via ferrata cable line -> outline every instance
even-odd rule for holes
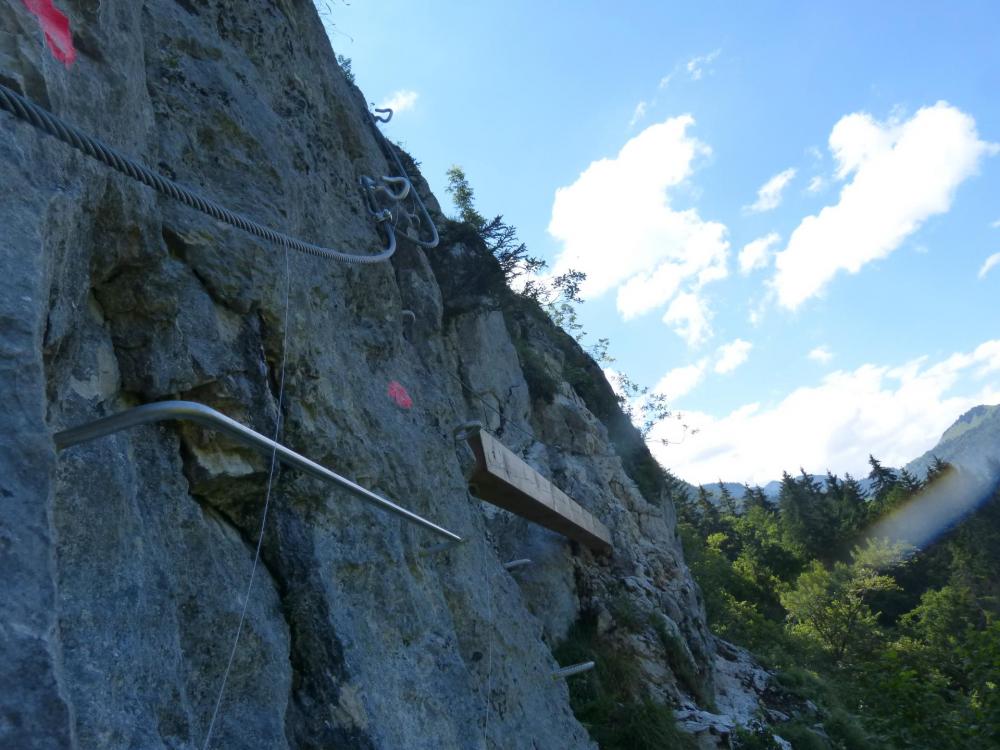
[[[42,132],[68,145],[76,150],[122,174],[217,220],[269,241],[303,253],[340,262],[358,264],[372,264],[387,261],[396,251],[396,236],[388,213],[381,215],[377,221],[384,229],[387,239],[387,246],[377,254],[363,255],[348,253],[303,241],[272,229],[200,195],[119,152],[62,120],[55,115],[0,83],[0,108]]]

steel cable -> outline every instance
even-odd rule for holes
[[[340,262],[360,264],[373,264],[388,260],[396,250],[396,236],[391,224],[384,223],[389,242],[386,248],[374,255],[356,255],[302,241],[279,232],[203,197],[107,146],[0,83],[0,108],[23,121],[122,174],[217,220],[269,241],[300,252]]]

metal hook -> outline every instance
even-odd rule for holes
[[[388,188],[384,187],[379,188],[390,195],[395,201],[401,201],[409,195],[411,188],[411,183],[409,179],[405,177],[400,177],[382,176],[382,181],[389,185],[402,185],[401,190],[397,193]]]

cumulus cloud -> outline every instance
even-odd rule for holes
[[[675,401],[694,390],[704,379],[708,365],[708,359],[703,359],[697,363],[676,368],[669,371],[658,381],[652,389],[653,393],[665,395],[671,401]]]
[[[573,183],[556,191],[548,231],[561,245],[552,267],[555,275],[575,268],[588,274],[580,292],[590,300],[617,289],[617,309],[626,320],[666,305],[680,293],[684,300],[669,309],[667,323],[681,323],[692,340],[707,334],[709,313],[699,292],[704,285],[726,276],[729,243],[723,223],[703,220],[696,209],[675,210],[671,204],[669,191],[691,177],[695,159],[709,154],[711,149],[687,133],[695,121],[687,114],[648,127],[627,142],[615,157],[592,162]]]
[[[644,100],[637,104],[629,123],[629,127],[633,127],[638,121],[645,117],[648,107],[648,103]]]
[[[727,344],[720,346],[717,351],[717,359],[714,370],[717,374],[725,374],[733,371],[747,361],[750,352],[753,346],[751,342],[738,338]]]
[[[711,336],[712,332],[710,321],[712,314],[705,302],[696,293],[688,292],[679,295],[673,300],[663,318],[663,322],[671,326],[676,333],[691,347],[696,347],[702,344]]]
[[[984,262],[978,273],[978,278],[983,279],[995,266],[1000,265],[1000,252],[990,255]]]
[[[804,219],[790,236],[787,247],[776,255],[776,274],[772,282],[780,305],[794,310],[811,297],[821,292],[832,278],[841,271],[856,273],[867,263],[888,256],[929,217],[949,210],[957,187],[976,172],[982,157],[997,151],[997,146],[980,140],[973,118],[945,102],[921,109],[908,120],[880,122],[864,112],[847,115],[833,127],[828,145],[837,164],[836,177],[841,180],[851,178],[841,191],[838,203]]]
[[[692,58],[686,63],[685,68],[691,79],[696,81],[701,79],[709,66],[721,53],[721,49],[717,49],[707,54]]]
[[[745,275],[755,270],[766,267],[769,262],[772,248],[780,242],[780,235],[774,231],[765,236],[754,240],[744,246],[738,256],[740,271]]]
[[[869,452],[891,466],[900,466],[930,449],[955,419],[974,405],[1000,402],[1000,340],[991,340],[968,353],[958,353],[930,365],[926,357],[895,367],[866,364],[853,371],[836,371],[824,377],[817,386],[797,388],[775,405],[747,404],[720,418],[686,410],[685,421],[699,432],[680,443],[662,447],[657,440],[680,440],[680,426],[669,421],[653,428],[651,445],[659,461],[685,480],[697,483],[716,481],[721,475],[728,481],[766,482],[780,477],[783,470],[851,472],[857,476],[866,474]]]
[[[812,177],[806,188],[809,193],[818,193],[825,187],[826,183],[823,177],[817,175]]]
[[[773,176],[757,190],[757,200],[745,209],[751,213],[757,213],[769,211],[778,207],[781,203],[783,191],[795,176],[798,171],[794,168],[789,168]]]
[[[419,93],[411,90],[398,90],[379,104],[379,108],[389,108],[393,110],[395,115],[414,108],[419,97]]]
[[[826,364],[830,362],[834,355],[827,345],[821,345],[811,350],[807,355],[808,359],[809,359],[820,364]]]

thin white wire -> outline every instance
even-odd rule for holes
[[[492,686],[494,632],[492,587],[488,564],[489,560],[487,552],[488,536],[484,528],[484,539],[483,560],[484,576],[486,580],[488,635],[488,659],[487,682],[484,728],[484,748],[488,748],[488,731],[490,715]]]
[[[257,545],[239,622],[203,746],[203,750],[208,750],[227,684],[247,614],[249,602],[261,554],[262,546],[272,491],[273,481],[275,473],[277,452],[275,448],[272,452],[264,506]],[[289,253],[288,243],[284,243],[285,277],[284,313],[277,413],[273,440],[276,446],[280,435],[285,379],[285,368],[288,334],[290,288]]]

